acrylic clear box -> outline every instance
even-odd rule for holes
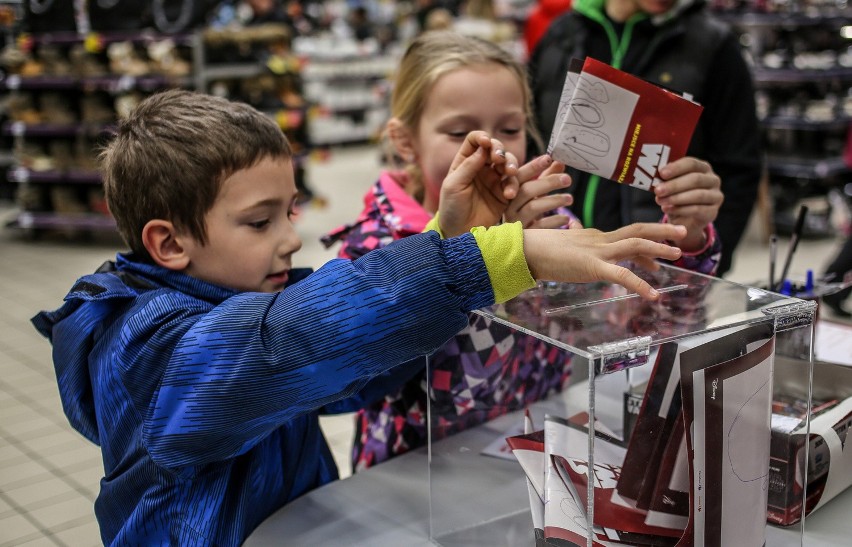
[[[429,432],[430,540],[443,546],[650,545],[765,546],[799,545],[805,519],[783,529],[770,523],[772,511],[801,516],[808,470],[807,442],[791,455],[770,454],[772,435],[807,434],[816,303],[662,265],[660,271],[640,273],[663,294],[658,302],[648,302],[616,285],[543,283],[509,302],[477,311],[449,355],[429,358]],[[774,367],[783,365],[785,386],[800,386],[793,394],[775,382]]]

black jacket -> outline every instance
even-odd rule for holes
[[[762,149],[759,125],[756,117],[753,83],[735,34],[706,10],[703,0],[682,1],[665,16],[652,19],[642,14],[621,25],[613,24],[603,13],[603,0],[575,0],[573,9],[553,22],[531,56],[529,68],[537,124],[546,141],[550,135],[567,68],[571,59],[590,56],[654,83],[676,91],[690,93],[704,108],[687,154],[709,161],[721,180],[725,199],[715,224],[723,246],[720,275],[729,269],[732,255],[746,228],[755,201],[762,168]],[[584,223],[605,230],[611,230],[632,222],[660,220],[662,214],[651,193],[605,181],[593,188],[588,174],[570,170],[574,181],[570,190],[575,196],[574,210]],[[615,32],[609,37],[607,26]]]

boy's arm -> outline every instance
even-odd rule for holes
[[[337,400],[322,407],[321,412],[325,414],[337,414],[354,412],[383,399],[389,394],[399,389],[418,374],[423,372],[427,364],[427,356],[421,356],[413,360],[399,365],[381,374],[370,379],[358,392],[351,396]]]
[[[658,241],[678,241],[686,235],[686,229],[681,226],[662,223],[640,223],[629,225],[612,232],[603,232],[593,229],[556,230],[552,229],[522,229],[519,222],[488,228],[477,227],[471,230],[477,239],[494,289],[496,302],[504,302],[534,285],[534,279],[570,282],[608,281],[621,285],[647,299],[655,299],[658,295],[648,283],[626,268],[615,263],[629,260],[646,269],[655,270],[658,266],[653,259],[676,260],[682,256],[682,250]],[[441,234],[441,220],[437,214],[425,228]]]
[[[277,294],[246,293],[233,296],[196,321],[175,346],[165,374],[145,417],[144,441],[157,463],[169,468],[210,463],[244,453],[271,432],[292,419],[358,393],[370,379],[406,362],[433,352],[468,323],[467,312],[494,303],[493,290],[473,234],[443,241],[434,233],[410,236],[354,261],[333,260],[302,281]]]
[[[435,232],[410,236],[356,260],[333,260],[300,282],[277,294],[243,293],[230,298],[193,323],[176,344],[169,340],[179,326],[164,325],[153,337],[145,337],[145,347],[174,348],[153,400],[144,412],[143,441],[157,463],[171,469],[211,463],[243,454],[274,430],[297,417],[356,394],[372,378],[417,357],[430,354],[469,323],[467,312],[495,303],[495,292],[502,294],[504,281],[525,268],[524,255],[532,278],[565,281],[613,280],[651,299],[651,287],[628,270],[610,263],[628,259],[653,265],[652,258],[678,258],[680,250],[648,240],[677,240],[686,230],[667,224],[634,225],[609,234],[591,230],[521,230],[519,224],[508,224],[442,241]],[[512,297],[529,284],[520,283],[500,298]]]

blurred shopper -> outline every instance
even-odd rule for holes
[[[705,0],[575,0],[571,9],[553,22],[531,56],[529,66],[537,125],[546,140],[550,135],[570,60],[589,56],[654,83],[682,93],[689,93],[704,109],[687,153],[709,162],[722,181],[724,200],[715,223],[722,243],[722,256],[718,271],[720,275],[729,270],[734,252],[746,228],[755,202],[762,169],[762,156],[760,132],[755,110],[754,90],[751,75],[742,55],[737,37],[728,27],[708,13]],[[599,177],[569,169],[573,179],[574,209],[585,227],[609,230],[637,221],[656,221],[661,215],[654,194],[614,183],[601,182]]]
[[[528,53],[531,54],[553,20],[564,12],[569,10],[571,6],[571,0],[538,0],[530,12],[524,24],[523,36],[526,47]]]

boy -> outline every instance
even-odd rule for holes
[[[187,91],[170,91],[145,99],[121,124],[101,158],[108,204],[131,251],[75,283],[60,310],[38,314],[32,322],[54,345],[54,359],[64,410],[75,428],[102,448],[105,471],[95,508],[104,544],[232,545],[241,543],[264,518],[297,496],[337,478],[332,456],[319,428],[318,412],[351,411],[374,394],[387,392],[419,369],[409,361],[433,351],[467,323],[467,311],[511,297],[534,285],[533,277],[569,281],[611,279],[654,299],[653,289],[630,272],[609,262],[632,257],[648,264],[654,257],[677,259],[678,249],[643,239],[670,240],[684,237],[683,228],[661,224],[631,226],[611,235],[591,230],[527,230],[510,224],[442,240],[434,231],[415,236],[354,261],[334,260],[313,274],[292,269],[292,257],[302,244],[289,218],[297,196],[288,142],[273,121],[246,105]],[[480,132],[468,136],[448,175],[437,227],[449,236],[461,234],[472,226],[495,224],[520,181],[537,174],[519,172],[499,142]]]

